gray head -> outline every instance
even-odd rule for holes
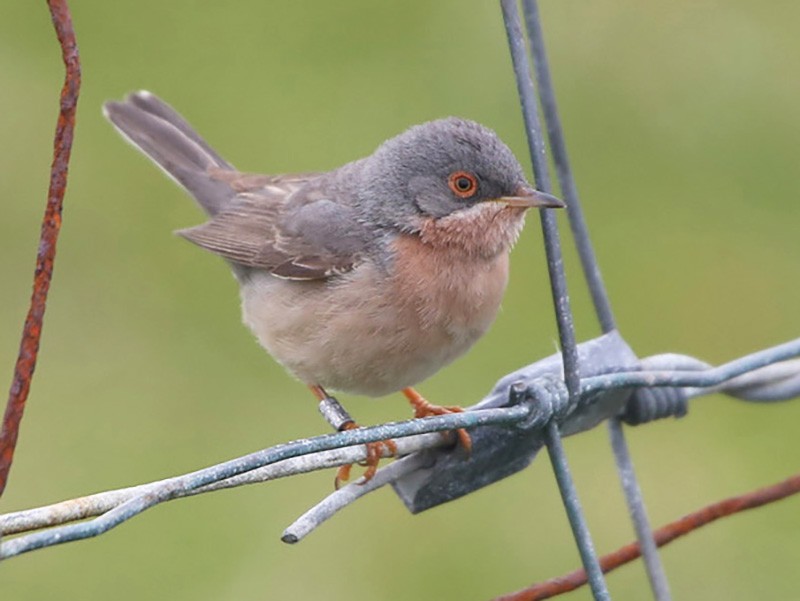
[[[553,197],[534,191],[527,181],[520,165],[511,151],[493,131],[473,121],[451,117],[418,125],[385,142],[363,164],[363,179],[359,188],[360,204],[369,220],[377,225],[406,229],[421,218],[439,219],[471,208],[481,203],[499,201],[515,207],[559,207],[564,205]]]

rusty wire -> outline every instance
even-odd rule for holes
[[[54,139],[54,150],[46,208],[42,223],[35,268],[33,290],[28,313],[24,323],[23,332],[0,434],[0,496],[5,489],[13,459],[20,426],[36,365],[48,293],[52,277],[56,252],[56,246],[62,222],[62,211],[76,119],[76,112],[81,80],[81,68],[76,38],[68,5],[66,0],[48,0],[48,4],[59,43],[66,72],[65,79],[60,96],[60,109]]]
[[[46,210],[43,218],[30,307],[26,320],[0,437],[0,495],[6,485],[22,418],[36,363],[48,291],[50,286],[61,219],[80,83],[80,63],[75,36],[66,0],[48,0],[49,6],[66,69],[65,81],[61,92],[60,111],[55,135],[54,152]],[[800,475],[795,475],[782,482],[712,504],[654,531],[653,542],[659,547],[720,518],[770,503],[800,492]],[[61,516],[62,522],[49,521],[44,510],[35,526],[7,529],[4,533],[19,532],[97,515],[126,503],[144,508],[156,497],[167,499],[256,481],[241,476],[254,474],[254,470],[220,480],[206,479],[210,484],[188,487],[179,494],[174,494],[175,481],[156,483],[108,493],[103,499],[105,510],[94,508],[93,512],[80,514],[74,512],[86,498],[65,502],[73,513]],[[582,385],[590,390],[599,380],[580,382],[577,361],[568,354],[573,352],[574,338],[569,311],[563,271],[554,278],[554,297],[560,325],[566,332],[567,378],[573,402],[578,403]],[[575,589],[587,582],[586,571],[578,570],[569,574],[537,584],[518,592],[499,597],[498,601],[518,601],[548,598]],[[593,256],[584,266],[585,275],[591,280],[594,275],[599,283],[591,289],[604,330],[613,329],[613,318]],[[599,559],[603,574],[641,556],[640,543],[631,543]],[[559,124],[555,137],[551,128],[551,145],[556,148],[556,164],[562,189],[572,187],[567,196],[576,196],[564,148],[558,149],[562,141]],[[740,380],[738,390],[763,395],[764,386],[774,392],[778,386],[777,370],[772,370],[773,379],[760,381]],[[334,453],[318,463],[294,468],[298,473],[353,460],[351,455]],[[684,385],[672,380],[644,382],[647,374],[630,372],[627,376],[629,385],[674,387]],[[341,448],[343,441],[366,440],[370,437],[364,432],[327,436],[328,448]],[[549,186],[546,169],[541,162],[542,144],[533,138],[531,145],[535,163],[538,158],[537,180]],[[578,230],[573,230],[578,243],[591,250],[576,199],[572,204],[571,217],[577,212],[580,218]],[[777,398],[787,398],[786,381],[794,391],[799,369],[796,364],[781,367],[790,371]],[[439,418],[437,430],[458,427],[455,421],[479,420],[462,415]],[[531,32],[535,31],[528,16],[536,9],[535,0],[524,0],[528,30],[532,43],[540,43]],[[675,369],[678,382],[685,382],[693,378],[688,369]],[[542,98],[545,113],[555,108],[555,96]],[[516,1],[502,0],[504,11],[516,10]],[[560,263],[560,257],[549,248],[548,257],[551,263]],[[410,420],[408,430],[423,431],[415,422],[424,420]],[[424,445],[435,446],[442,441],[433,436]],[[84,529],[88,537],[100,534],[105,530],[92,531]],[[528,119],[536,120],[535,107],[533,113],[528,107]],[[691,369],[714,371],[706,364]],[[608,375],[606,381],[617,379],[623,374]],[[696,386],[709,386],[707,392],[712,390],[710,384],[703,383]],[[687,398],[700,393],[688,391]],[[544,227],[553,230],[554,222]],[[735,394],[732,384],[728,393]],[[58,543],[54,537],[52,542],[42,546]],[[371,429],[378,433],[380,426]],[[564,160],[558,159],[561,151]],[[356,499],[363,493],[351,496]]]

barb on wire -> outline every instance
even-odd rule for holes
[[[538,421],[493,433],[484,428],[472,431],[473,451],[469,458],[444,449],[433,449],[419,455],[423,465],[416,469],[391,465],[378,471],[377,481],[366,487],[356,487],[346,494],[332,493],[286,530],[287,538],[297,542],[344,507],[386,483],[391,483],[409,510],[415,513],[453,500],[525,468],[545,442],[544,425],[552,415],[564,430],[573,434],[596,426],[597,407],[607,404],[608,397],[588,399],[588,405],[570,405],[563,386],[548,380],[545,371],[560,361],[557,355],[521,369],[501,379],[492,391],[469,411],[496,405],[499,399],[510,393],[512,397],[518,396],[521,390],[534,395],[534,401],[541,411]],[[733,379],[723,385],[707,389],[707,394],[715,392],[731,392],[742,398],[738,385],[742,378],[746,378],[762,392],[775,398],[771,386],[778,392],[786,393],[785,399],[800,396],[800,385],[791,390],[783,385],[790,373],[800,380],[800,360],[771,364]],[[611,334],[580,345],[581,363],[594,370],[605,366],[625,364],[620,351],[620,339]],[[712,369],[709,365],[691,357],[680,355],[660,355],[640,361],[645,365],[667,369],[667,366],[705,365],[704,369]],[[685,390],[694,397],[699,396],[697,388],[640,388],[628,401],[625,411],[632,405],[642,405],[651,401],[648,397],[641,399],[638,394],[665,391],[688,402]],[[664,411],[660,417],[671,417],[675,414]],[[582,413],[595,416],[588,420]],[[518,382],[509,389],[509,382]]]
[[[66,73],[60,97],[60,110],[56,128],[47,203],[42,222],[40,240],[37,253],[33,289],[29,310],[24,324],[21,342],[0,434],[0,497],[6,487],[19,433],[19,429],[35,369],[48,293],[53,271],[57,241],[61,225],[62,206],[67,183],[68,166],[71,152],[81,77],[80,63],[76,39],[68,6],[66,0],[47,0],[58,40],[61,46]]]
[[[0,516],[0,536],[51,528],[5,541],[0,546],[0,559],[53,545],[97,536],[164,501],[359,461],[365,456],[364,443],[398,437],[399,453],[410,454],[384,468],[365,486],[354,484],[337,491],[300,517],[282,535],[285,542],[297,542],[341,509],[390,482],[412,511],[420,511],[475,490],[527,466],[541,446],[546,444],[585,569],[500,599],[542,599],[577,588],[589,581],[596,599],[609,599],[602,574],[639,557],[644,546],[646,561],[652,550],[717,519],[800,493],[800,474],[781,483],[713,504],[649,534],[638,485],[624,488],[640,540],[598,560],[581,511],[561,443],[561,436],[583,431],[611,419],[612,440],[623,480],[635,481],[619,419],[633,424],[686,413],[689,399],[718,390],[748,401],[775,401],[800,394],[800,361],[788,359],[800,355],[800,339],[714,368],[689,356],[663,355],[638,362],[614,329],[614,321],[583,219],[568,162],[545,55],[535,0],[523,0],[531,50],[560,184],[568,202],[572,228],[584,270],[603,330],[611,341],[614,334],[623,359],[604,370],[589,369],[576,342],[555,217],[548,211],[542,211],[542,225],[562,353],[535,365],[544,370],[510,374],[486,398],[469,412],[347,431],[283,444],[182,476]],[[48,0],[67,71],[62,94],[47,207],[43,221],[30,310],[27,317],[0,438],[0,495],[5,487],[36,360],[58,236],[80,81],[80,63],[66,0]],[[547,192],[551,188],[535,97],[516,0],[501,0],[537,186]],[[453,451],[442,450],[443,438],[433,433],[463,428],[473,429],[485,462],[471,461],[462,474],[476,479],[457,489],[438,484],[418,506],[414,496],[424,478],[436,478],[441,459]],[[668,590],[661,594],[650,573],[657,599],[668,599]],[[521,388],[507,386],[518,375],[523,382]],[[503,428],[517,435],[496,436]],[[340,414],[327,412],[326,417],[340,419]],[[511,399],[493,405],[500,396]]]
[[[607,401],[602,394],[591,393],[574,405],[553,374],[560,373],[560,355],[555,355],[504,377],[483,400],[466,412],[374,426],[287,443],[185,475],[143,485],[83,497],[48,506],[0,515],[0,536],[48,528],[52,529],[8,539],[0,544],[0,559],[61,543],[96,536],[159,503],[178,498],[356,462],[365,458],[363,443],[396,437],[400,454],[412,454],[380,470],[372,486],[350,485],[307,513],[284,533],[284,540],[296,542],[341,509],[384,483],[396,485],[409,474],[417,484],[430,475],[440,486],[438,504],[466,493],[448,485],[445,477],[435,471],[441,466],[450,474],[446,460],[450,451],[435,449],[445,442],[436,432],[470,427],[473,438],[473,463],[457,460],[468,467],[457,476],[469,475],[468,466],[476,467],[478,482],[464,484],[472,491],[526,467],[531,462],[552,418],[566,431],[573,434],[598,425],[596,409]],[[737,365],[736,375],[729,382],[734,389],[743,376],[762,394],[769,394],[769,378],[775,377],[777,387],[785,392],[784,382],[792,369],[795,380],[800,379],[800,361],[777,363],[793,347],[800,356],[800,340],[747,356],[720,367],[681,372],[681,378],[695,397],[710,371],[726,371],[726,366]],[[608,361],[620,339],[610,334],[579,346],[584,364],[591,367],[594,361]],[[698,360],[680,355],[660,355],[641,362],[663,369],[667,364],[687,365]],[[622,373],[620,380],[626,387],[637,372]],[[94,520],[77,525],[72,522],[96,516]],[[745,375],[740,375],[747,364],[754,369]],[[593,418],[586,422],[580,412],[588,412]],[[490,431],[500,425],[505,429],[493,435]],[[675,379],[669,375],[664,382],[671,386]],[[435,506],[429,497],[424,508]],[[770,356],[776,363],[764,366]],[[647,385],[659,385],[657,378]],[[800,390],[788,391],[796,397]],[[708,390],[719,390],[720,384]]]
[[[786,480],[711,504],[670,523],[654,531],[654,536],[657,546],[661,547],[691,532],[722,518],[784,499],[790,496],[800,493],[800,474],[796,474]],[[495,598],[494,601],[536,601],[550,598],[576,589],[586,584],[587,580],[584,570],[580,569],[568,574],[535,584],[525,589]],[[600,561],[603,571],[607,573],[638,558],[641,554],[638,543],[630,543],[611,553],[602,557]]]

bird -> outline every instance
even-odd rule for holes
[[[562,208],[564,202],[531,186],[514,154],[491,129],[467,119],[449,117],[418,124],[379,145],[372,154],[329,171],[268,175],[239,172],[208,145],[180,114],[151,92],[140,91],[103,105],[104,115],[126,140],[148,157],[192,197],[208,217],[204,223],[175,232],[190,242],[227,260],[240,287],[243,320],[267,352],[294,377],[306,384],[321,402],[332,390],[377,398],[401,391],[412,405],[415,417],[446,414],[462,408],[430,404],[414,387],[463,354],[489,329],[498,311],[508,280],[510,251],[521,232],[528,208]],[[392,440],[368,444],[364,482],[373,476],[381,454],[397,452]],[[336,485],[349,478],[350,466],[343,466],[337,474]],[[463,447],[470,448],[470,436],[464,430],[457,431]],[[350,420],[341,429],[358,427]]]

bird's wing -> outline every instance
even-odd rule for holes
[[[327,199],[312,185],[317,174],[269,176],[239,173],[221,170],[213,176],[230,185],[237,193],[227,208],[202,225],[178,231],[179,235],[237,265],[267,270],[276,276],[288,279],[307,280],[322,279],[351,270],[361,259],[368,240],[364,226],[358,223],[351,208]]]

